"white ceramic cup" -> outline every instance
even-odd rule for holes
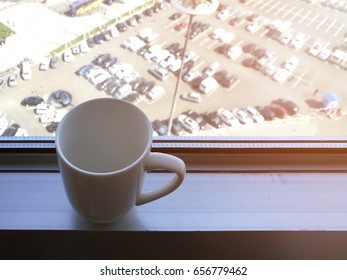
[[[61,175],[66,194],[71,204],[75,210],[89,220],[99,223],[107,223],[115,221],[123,216],[135,205],[141,205],[162,197],[174,191],[183,181],[186,171],[184,162],[180,159],[171,155],[161,153],[151,152],[152,138],[152,127],[148,118],[140,109],[128,102],[110,98],[101,98],[87,101],[76,106],[64,116],[57,129],[56,136],[56,150]],[[142,189],[145,171],[161,169],[176,173],[171,181],[167,182],[151,191],[144,192]]]

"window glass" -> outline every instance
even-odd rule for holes
[[[146,112],[152,122],[155,135],[205,136],[346,136],[346,104],[347,90],[345,81],[347,65],[347,1],[317,0],[257,0],[221,1],[211,10],[216,1],[195,1],[181,0],[171,1],[63,0],[14,0],[0,2],[0,136],[54,136],[57,125],[66,112],[78,104],[89,99],[103,97],[124,99],[135,104]]]

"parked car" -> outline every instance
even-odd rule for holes
[[[26,106],[35,106],[45,101],[44,100],[44,99],[40,97],[36,96],[30,96],[25,98],[21,101],[21,105]]]
[[[277,100],[273,100],[272,103],[275,104],[282,106],[287,111],[288,115],[292,116],[296,115],[299,111],[299,108],[297,104],[290,100],[280,99],[275,99]]]
[[[229,126],[235,127],[239,127],[240,126],[240,122],[236,117],[230,110],[223,108],[219,108],[217,111],[218,114],[223,122]]]
[[[39,70],[43,71],[47,70],[50,66],[51,57],[49,56],[45,56],[41,62],[39,68]]]
[[[50,97],[51,97],[54,103],[57,103],[64,107],[70,105],[72,100],[72,94],[64,90],[58,90],[54,92],[53,92]],[[47,99],[50,100],[50,99],[51,98]]]
[[[72,51],[69,47],[68,49],[66,49],[63,53],[62,57],[64,62],[68,62],[66,63],[72,62],[74,58],[73,57]]]
[[[245,108],[245,112],[251,117],[254,122],[258,123],[262,123],[264,120],[264,118],[256,108],[251,106],[249,106]]]
[[[260,113],[264,118],[264,120],[269,121],[276,119],[276,114],[267,106],[262,106],[264,107],[258,106],[256,107],[255,107]]]
[[[195,92],[186,92],[188,93],[183,93],[181,96],[182,99],[185,100],[190,101],[194,103],[200,103],[202,99],[201,100],[201,95],[199,93]]]
[[[7,128],[5,130],[2,134],[2,136],[15,136],[17,132],[20,127],[21,126],[15,123],[12,124]]]
[[[54,69],[55,68],[57,67],[59,59],[58,56],[54,55],[56,56],[52,56],[50,62],[50,68]]]
[[[147,97],[152,100],[156,99],[165,94],[165,89],[161,86],[155,85],[157,86],[155,86],[148,92]]]
[[[13,87],[17,85],[18,75],[18,74],[19,73],[15,72],[11,74],[10,75],[8,78],[8,85],[9,87]]]
[[[290,72],[293,72],[297,67],[299,63],[299,58],[295,56],[294,56],[290,58],[283,64],[285,65],[282,67]]]
[[[253,119],[243,110],[241,109],[235,109],[231,112],[233,113],[235,117],[239,119],[240,123],[248,125],[250,125],[254,123]]]
[[[193,134],[199,131],[200,130],[199,125],[196,121],[184,114],[183,114],[179,116],[178,119],[184,129],[186,129],[188,132]]]
[[[219,112],[213,111],[215,112],[205,113],[205,118],[207,122],[215,128],[219,128],[223,127],[223,122],[221,118],[218,113]]]
[[[161,121],[158,119],[157,119],[152,122],[152,126],[154,131],[157,132],[158,135],[161,136],[167,135],[168,129],[167,125],[162,121]]]
[[[48,125],[46,127],[47,132],[53,133],[57,131],[56,130],[59,124],[59,122],[53,122]]]
[[[207,125],[207,121],[205,120],[204,115],[196,112],[197,111],[191,110],[187,110],[189,111],[184,112],[184,114],[191,118],[199,124],[199,128],[201,129],[205,129],[206,125]]]
[[[5,78],[4,77],[0,77],[0,90],[2,90],[5,84]]]
[[[275,114],[277,118],[283,119],[287,117],[287,112],[284,107],[281,106],[277,104],[273,103],[270,106],[269,104],[269,109],[273,111]]]

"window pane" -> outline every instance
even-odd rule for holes
[[[53,136],[57,125],[66,112],[78,104],[89,99],[103,97],[124,99],[135,104],[146,112],[153,124],[155,135],[208,136],[346,136],[345,122],[346,118],[345,98],[347,93],[345,83],[347,64],[347,1],[299,0],[292,1],[274,0],[221,1],[214,11],[208,10],[216,1],[192,1],[184,0],[170,1],[28,0],[0,1],[0,136]],[[177,9],[177,4],[186,10]]]

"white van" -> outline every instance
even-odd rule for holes
[[[243,51],[242,47],[240,46],[234,46],[230,48],[227,53],[227,56],[234,61],[239,57],[242,55]]]
[[[209,76],[213,76],[219,67],[220,64],[216,62],[210,65],[211,66],[206,67],[204,71],[204,75]]]
[[[21,65],[21,75],[24,81],[25,80],[30,80],[32,75],[31,66],[29,62],[30,61],[23,61]]]
[[[200,92],[205,93],[205,94],[209,93],[217,88],[219,84],[218,83],[213,77],[208,77],[201,81],[199,88]]]
[[[154,66],[154,67],[149,69],[149,72],[154,76],[160,80],[163,81],[167,80],[169,78],[169,74],[167,70],[166,69],[159,66]]]

